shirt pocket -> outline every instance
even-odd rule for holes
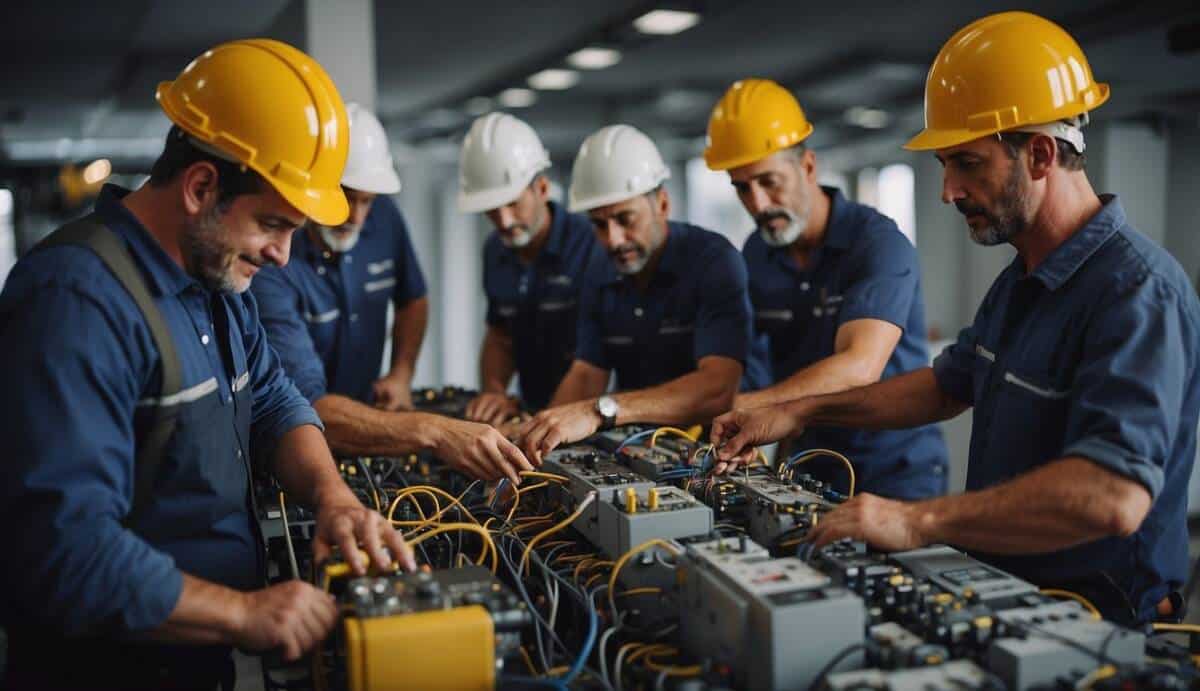
[[[386,302],[395,292],[397,280],[393,269],[389,267],[373,275],[368,272],[362,288],[365,299],[372,302],[381,300]]]
[[[1051,459],[1061,453],[1070,401],[1071,387],[1069,377],[1062,373],[1023,367],[1014,366],[995,373],[998,395],[992,439],[996,442],[1016,446],[1009,449],[1014,463],[1028,467],[1034,466]]]

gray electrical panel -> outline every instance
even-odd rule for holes
[[[962,691],[988,688],[989,675],[970,660],[957,660],[935,666],[892,671],[874,669],[832,674],[827,680],[827,690],[832,691],[864,691],[868,690],[891,691]]]
[[[890,558],[916,577],[927,578],[946,591],[962,596],[973,591],[983,603],[993,607],[1005,606],[1015,604],[1020,597],[1037,593],[1037,588],[1033,584],[977,560],[959,551],[944,545],[936,545],[915,550],[891,554]]]
[[[681,587],[679,628],[684,649],[691,655],[735,670],[734,687],[757,691],[773,689],[807,689],[821,669],[835,656],[851,646],[863,643],[866,615],[862,601],[848,590],[832,584],[828,577],[796,558],[771,558],[764,547],[743,538],[725,538],[689,544],[679,561],[678,576]],[[840,668],[848,669],[861,665],[861,653],[847,655]]]

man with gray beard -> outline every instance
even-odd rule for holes
[[[1185,611],[1180,589],[1188,573],[1187,487],[1194,460],[1200,400],[1200,301],[1176,259],[1131,226],[1116,195],[1096,193],[1085,171],[1083,126],[1089,112],[1109,99],[1109,85],[1095,82],[1083,50],[1061,27],[1028,12],[1003,12],[974,21],[948,40],[934,61],[926,82],[925,127],[905,148],[933,152],[944,167],[942,199],[962,211],[974,240],[982,244],[1011,243],[1018,255],[996,279],[968,328],[927,368],[849,391],[799,399],[776,407],[734,411],[714,420],[712,437],[721,459],[740,463],[753,456],[753,447],[817,425],[852,425],[872,429],[895,429],[947,419],[974,408],[966,492],[918,501],[895,501],[864,492],[827,514],[807,538],[817,547],[848,536],[889,552],[947,542],[1041,587],[1071,590],[1093,602],[1105,618],[1127,625],[1179,620]]]
[[[705,160],[712,170],[727,170],[739,198],[759,229],[745,243],[743,254],[749,273],[749,295],[755,311],[756,348],[767,350],[764,371],[747,384],[764,388],[738,394],[735,408],[756,408],[868,384],[927,366],[928,355],[917,253],[893,221],[875,210],[845,199],[837,189],[818,185],[816,155],[803,144],[813,129],[792,93],[770,80],[748,79],[735,83],[712,111]],[[835,449],[851,458],[857,473],[857,488],[891,497],[922,498],[947,491],[947,452],[938,427],[929,425],[907,430],[866,431],[843,427],[812,428],[790,441],[790,452],[820,448]],[[844,469],[822,458],[807,463],[804,469],[847,493],[850,481]]]

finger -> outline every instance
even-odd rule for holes
[[[382,530],[382,535],[385,542],[401,568],[407,571],[412,571],[416,569],[416,564],[413,552],[411,548],[404,540],[400,532],[389,526],[385,526]]]
[[[502,438],[499,444],[500,449],[517,472],[534,470],[534,466],[515,444],[511,443],[506,438]]]
[[[477,419],[477,412],[480,398],[476,397],[469,402],[464,411],[464,416],[467,420],[471,420],[473,421]]]
[[[730,464],[725,462],[719,462],[714,466],[713,473],[716,475],[723,475],[726,471]]]
[[[330,528],[332,540],[340,549],[345,559],[355,574],[360,576],[365,574],[367,565],[358,551],[357,544],[354,533],[354,527],[352,519],[345,514],[339,514],[334,520]]]
[[[366,514],[366,518],[357,523],[359,541],[370,558],[375,564],[378,569],[385,571],[389,570],[391,565],[389,555],[384,551],[379,529],[379,523],[372,519],[375,514]]]
[[[559,427],[556,425],[551,427],[540,443],[538,458],[542,458],[546,454],[554,450],[562,441],[564,436]]]
[[[303,653],[296,632],[292,630],[285,630],[283,637],[283,656],[286,662],[293,662],[299,659]]]
[[[493,426],[498,426],[503,424],[508,418],[507,410],[501,405],[497,407],[493,414],[488,418],[487,423]]]
[[[531,459],[536,463],[540,465],[542,461],[541,455],[537,452],[540,447],[542,440],[547,434],[549,426],[537,418],[534,418],[529,428],[526,432],[523,437],[522,449],[527,457]]]
[[[490,420],[495,417],[499,410],[500,406],[495,397],[489,396],[481,402],[478,412],[479,419],[485,421]]]
[[[306,601],[301,604],[301,610],[293,621],[292,625],[296,635],[298,645],[303,655],[313,648],[324,636],[320,619],[312,603]]]
[[[520,485],[521,480],[518,474],[518,466],[512,462],[511,463],[506,447],[508,441],[498,435],[491,450],[490,460],[494,468],[504,475],[514,487]]]
[[[732,431],[732,425],[728,419],[729,415],[723,415],[714,419],[711,426],[710,435],[710,442],[719,446],[724,440],[727,433]]]

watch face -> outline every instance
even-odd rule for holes
[[[607,417],[611,417],[616,415],[618,407],[614,399],[606,396],[597,400],[597,408],[601,415]]]

